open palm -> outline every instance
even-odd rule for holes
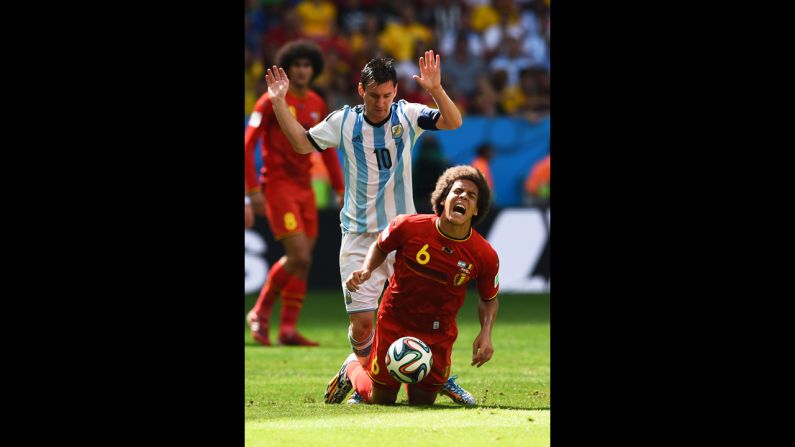
[[[427,90],[429,90],[441,86],[440,63],[440,55],[434,55],[433,49],[425,52],[425,55],[419,59],[419,67],[421,76],[414,75],[413,78],[418,82],[420,86]]]
[[[272,69],[271,68],[267,69],[266,77],[265,77],[268,88],[268,93],[271,98],[284,98],[289,87],[289,80],[284,70],[280,67],[278,68],[274,65]]]

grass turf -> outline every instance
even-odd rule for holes
[[[501,294],[499,310],[493,332],[494,358],[480,368],[470,366],[472,342],[479,330],[475,295],[470,292],[458,316],[459,335],[453,349],[451,374],[459,375],[458,383],[477,398],[479,406],[472,408],[460,407],[441,395],[433,407],[409,407],[402,389],[395,406],[357,405],[325,405],[322,400],[326,385],[351,350],[347,340],[347,319],[340,291],[309,291],[299,322],[299,329],[307,338],[318,341],[321,345],[313,348],[275,346],[266,348],[254,343],[244,323],[245,358],[245,446],[312,445],[344,445],[367,439],[385,446],[412,444],[416,445],[463,446],[488,444],[534,446],[549,445],[550,355],[549,295]],[[271,338],[274,342],[277,336],[279,303],[272,312]],[[254,305],[256,295],[246,296],[246,311]]]

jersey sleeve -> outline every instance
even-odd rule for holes
[[[395,250],[402,245],[406,238],[407,232],[410,226],[408,223],[408,215],[398,215],[382,231],[379,235],[377,242],[380,249],[385,252],[388,253]]]
[[[245,176],[245,184],[247,192],[256,192],[261,190],[259,175],[256,171],[255,153],[256,143],[264,135],[264,130],[272,121],[274,117],[270,100],[267,94],[261,97],[255,105],[254,109],[250,115],[244,138]],[[261,144],[261,148],[264,157],[265,146]]]
[[[427,130],[440,130],[436,127],[436,123],[441,115],[438,109],[434,109],[430,108],[425,105],[416,103],[411,103],[401,100],[400,106],[414,127],[420,132]]]
[[[318,151],[323,151],[329,147],[335,147],[339,144],[344,115],[345,115],[342,108],[331,113],[322,121],[308,130],[306,134],[309,141]]]
[[[499,260],[496,252],[488,243],[484,243],[485,247],[481,252],[484,253],[483,260],[477,286],[480,298],[485,301],[489,301],[495,298],[499,291]]]

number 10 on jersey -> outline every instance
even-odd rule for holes
[[[384,148],[376,148],[374,151],[378,165],[378,170],[391,169],[392,165],[391,155],[388,149]]]

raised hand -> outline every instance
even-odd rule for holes
[[[271,99],[284,99],[289,86],[289,80],[283,68],[274,65],[273,67],[268,69],[265,77],[268,88],[268,92]]]
[[[417,81],[420,86],[429,91],[430,91],[441,86],[440,61],[440,55],[435,55],[433,50],[425,51],[425,55],[419,59],[419,67],[421,76],[414,75],[413,78]]]

